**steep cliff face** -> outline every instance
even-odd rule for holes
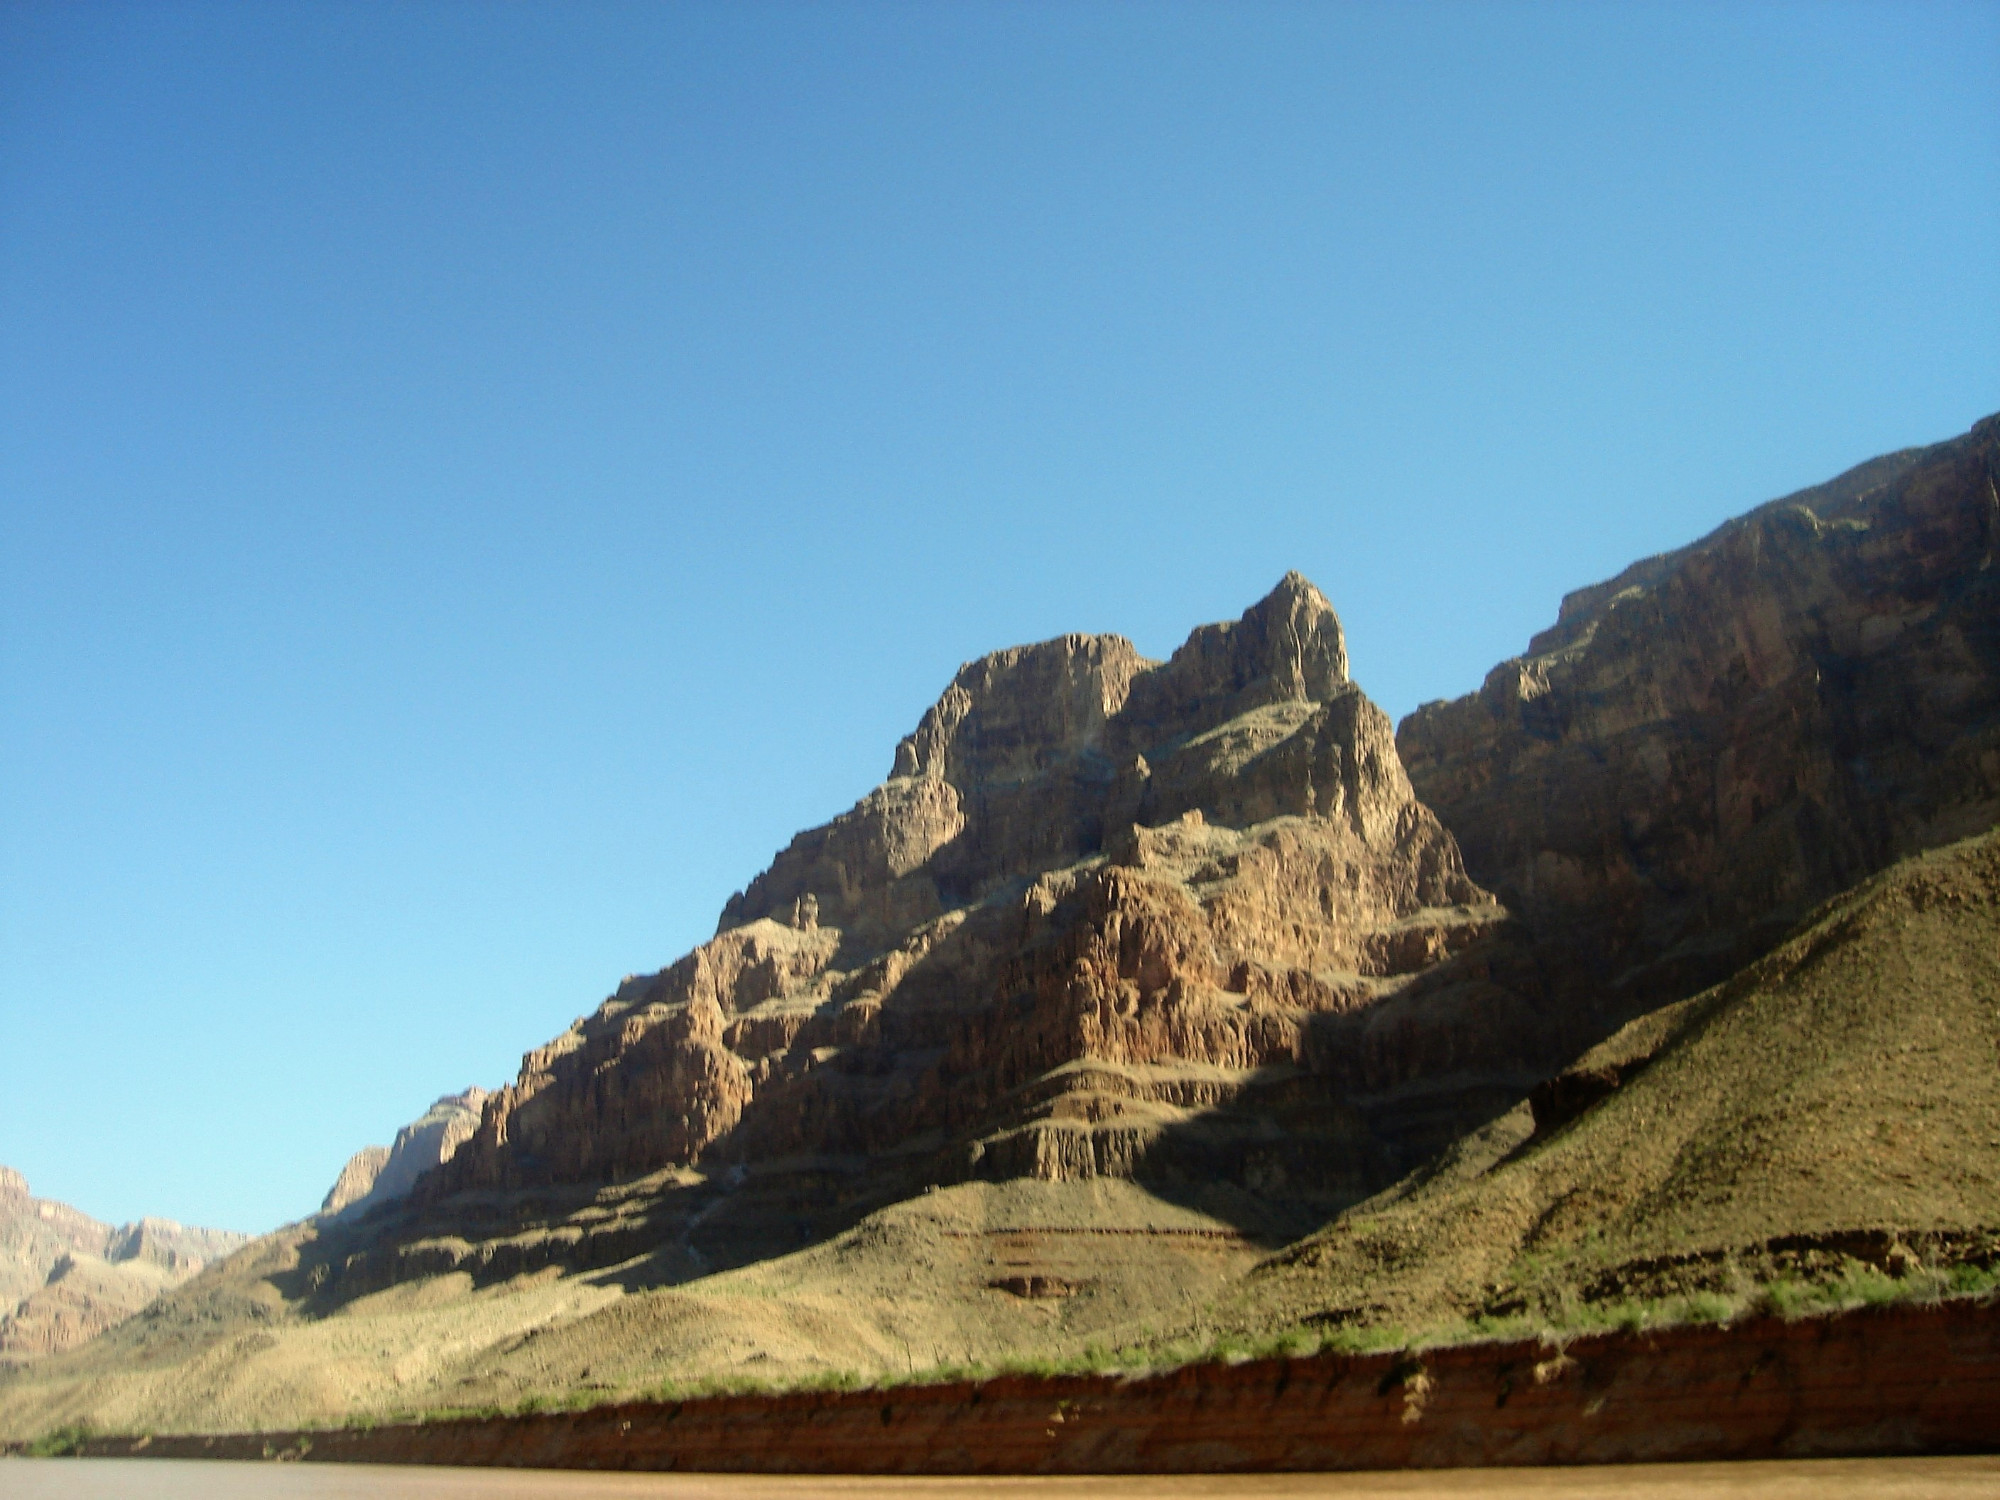
[[[391,1148],[379,1145],[368,1145],[355,1152],[344,1165],[322,1203],[321,1214],[338,1215],[366,1199],[389,1158]]]
[[[345,1165],[322,1204],[322,1215],[361,1214],[406,1195],[419,1176],[448,1160],[477,1127],[487,1091],[475,1086],[457,1094],[440,1097],[416,1120],[401,1128],[390,1147],[368,1146],[355,1153]]]
[[[12,1168],[0,1167],[0,1307],[8,1308],[45,1282],[52,1268],[67,1254],[78,1253],[100,1256],[107,1250],[112,1229],[67,1204],[34,1197],[24,1176]]]
[[[1989,418],[1959,440],[1874,460],[1825,485],[1764,506],[1694,544],[1567,597],[1556,625],[1490,674],[1478,694],[1423,708],[1402,723],[1397,744],[1417,792],[1458,838],[1469,868],[1534,929],[1558,989],[1605,1012],[1631,1012],[1722,977],[1778,939],[1810,906],[1902,856],[1991,827],[2000,810],[2000,418]]]
[[[1410,791],[1384,715],[1349,681],[1339,621],[1315,587],[1294,574],[1237,622],[1200,628],[1167,664],[1148,663],[1123,638],[1075,636],[997,653],[967,665],[896,751],[889,780],[835,822],[800,835],[725,911],[719,936],[664,972],[629,980],[590,1018],[525,1059],[519,1080],[493,1097],[473,1138],[417,1191],[424,1204],[470,1190],[631,1179],[667,1169],[856,1161],[924,1183],[984,1176],[1179,1178],[1300,1194],[1323,1209],[1377,1187],[1541,1069],[1536,1017],[1493,971],[1502,911],[1464,874],[1452,839]]]
[[[1203,627],[1164,665],[1147,661],[1121,636],[1073,636],[991,654],[967,665],[896,751],[889,781],[839,820],[800,835],[749,888],[726,904],[720,931],[765,917],[794,922],[802,910],[841,930],[850,954],[887,946],[909,928],[1005,884],[1099,852],[1107,835],[1133,823],[1161,822],[1220,794],[1235,800],[1214,815],[1235,825],[1328,810],[1344,778],[1389,776],[1379,796],[1408,801],[1408,788],[1394,772],[1345,766],[1340,755],[1355,751],[1351,708],[1329,738],[1297,708],[1359,697],[1348,681],[1343,632],[1323,595],[1295,573],[1239,621]],[[1240,729],[1222,743],[1192,747],[1205,732],[1241,719]],[[1282,743],[1287,753],[1244,776],[1249,761]],[[1386,747],[1377,736],[1358,751],[1380,758]],[[1317,757],[1324,785],[1316,794],[1309,781]]]

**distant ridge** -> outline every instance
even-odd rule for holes
[[[228,1231],[185,1227],[171,1220],[149,1217],[119,1227],[104,1225],[64,1203],[33,1197],[26,1179],[14,1169],[0,1165],[0,1365],[21,1363],[82,1344],[151,1303],[162,1291],[179,1284],[249,1241],[249,1236]]]

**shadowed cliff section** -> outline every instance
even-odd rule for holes
[[[1991,827],[2000,809],[2000,420],[1990,417],[1957,440],[1874,459],[1823,485],[1765,505],[1682,550],[1647,560],[1565,599],[1557,625],[1491,672],[1479,693],[1422,708],[1401,724],[1397,745],[1418,794],[1457,836],[1469,869],[1534,930],[1579,1046],[1599,1027],[1717,981],[1766,949],[1817,903],[1901,857]]]

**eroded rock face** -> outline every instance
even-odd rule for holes
[[[458,1094],[440,1097],[416,1120],[400,1129],[391,1147],[367,1146],[350,1158],[321,1206],[322,1215],[360,1214],[406,1195],[419,1176],[449,1159],[477,1127],[487,1092],[474,1086]]]
[[[725,906],[722,931],[766,916],[788,921],[800,901],[810,897],[818,921],[844,929],[849,950],[887,946],[902,930],[1016,880],[1097,852],[1108,831],[1177,815],[1245,769],[1250,759],[1290,741],[1279,761],[1256,768],[1250,801],[1223,814],[1237,822],[1319,809],[1303,777],[1320,746],[1322,723],[1306,726],[1307,706],[1343,705],[1322,776],[1341,781],[1340,754],[1361,698],[1347,680],[1345,647],[1338,620],[1316,588],[1295,573],[1239,621],[1203,627],[1164,665],[1146,661],[1122,636],[1076,636],[995,653],[965,666],[914,732],[897,745],[890,780],[843,818],[799,836],[749,888]],[[1234,735],[1190,753],[1188,742],[1231,721],[1242,721]],[[1155,781],[1155,761],[1174,761],[1165,783]],[[1407,785],[1398,784],[1387,795],[1407,800]]]
[[[719,1240],[776,1254],[823,1230],[840,1208],[970,1177],[1138,1177],[1161,1193],[1231,1190],[1313,1221],[1377,1189],[1506,1109],[1627,1016],[1721,977],[1779,937],[1810,905],[1906,852],[1989,826],[2000,811],[2000,418],[1951,444],[1881,459],[1570,597],[1559,624],[1469,698],[1412,715],[1400,738],[1348,677],[1340,627],[1322,595],[1296,574],[1236,622],[1198,629],[1168,663],[1147,662],[1121,637],[1074,636],[993,654],[965,667],[896,751],[888,780],[839,819],[801,835],[725,909],[717,937],[665,972],[629,979],[596,1013],[529,1057],[455,1157],[415,1186],[398,1244],[326,1254],[356,1285],[470,1265],[501,1276],[561,1258],[606,1265],[649,1249],[678,1276],[712,1270]]]
[[[1989,418],[1959,440],[1874,460],[1825,485],[1764,506],[1683,550],[1636,564],[1613,580],[1568,596],[1557,624],[1492,672],[1478,694],[1424,707],[1402,723],[1397,744],[1418,793],[1458,838],[1469,867],[1535,930],[1556,987],[1576,1003],[1624,1015],[1723,977],[1776,940],[1812,905],[1905,855],[1980,831],[2000,817],[2000,418]]]
[[[594,1015],[525,1059],[519,1080],[493,1097],[472,1140],[417,1189],[420,1204],[466,1190],[629,1179],[662,1169],[837,1160],[897,1163],[916,1180],[944,1181],[977,1173],[1065,1178],[1150,1172],[1351,1199],[1393,1176],[1511,1088],[1518,1093],[1547,1067],[1536,1019],[1489,956],[1505,915],[1464,872],[1453,840],[1411,792],[1384,716],[1348,679],[1341,627],[1319,590],[1294,573],[1239,621],[1198,629],[1167,664],[1147,662],[1123,638],[1074,635],[969,663],[896,751],[890,779],[840,819],[799,836],[724,912],[719,936],[662,973],[630,979]]]

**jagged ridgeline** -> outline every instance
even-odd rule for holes
[[[604,1265],[659,1247],[659,1276],[682,1275],[795,1247],[886,1201],[956,1181],[1134,1179],[1257,1234],[1295,1233],[1380,1187],[1516,1098],[1549,1067],[1528,1003],[1494,974],[1505,912],[1465,874],[1453,839],[1411,793],[1386,717],[1349,678],[1341,626],[1322,593],[1295,573],[1236,622],[1199,628],[1168,663],[1148,662],[1121,636],[1075,636],[995,653],[966,666],[895,752],[890,778],[838,820],[800,835],[724,912],[717,937],[662,973],[628,979],[596,1013],[526,1059],[518,1082],[492,1096],[472,1137],[415,1188],[396,1223],[370,1219],[381,1240],[327,1268],[328,1290],[353,1291],[457,1266],[516,1269],[540,1257]],[[619,1185],[615,1206],[580,1220],[566,1189]],[[553,1215],[521,1231],[522,1201]]]
[[[1569,1051],[1589,1046],[1609,1024],[1720,981],[1774,946],[1819,903],[1900,859],[1984,831],[2000,817],[2000,416],[1987,418],[1959,439],[1875,458],[1827,482],[1761,506],[1696,542],[1565,597],[1557,623],[1489,674],[1480,692],[1418,709],[1399,727],[1398,750],[1420,795],[1460,840],[1469,869],[1535,932],[1546,1003],[1570,1025]]]

